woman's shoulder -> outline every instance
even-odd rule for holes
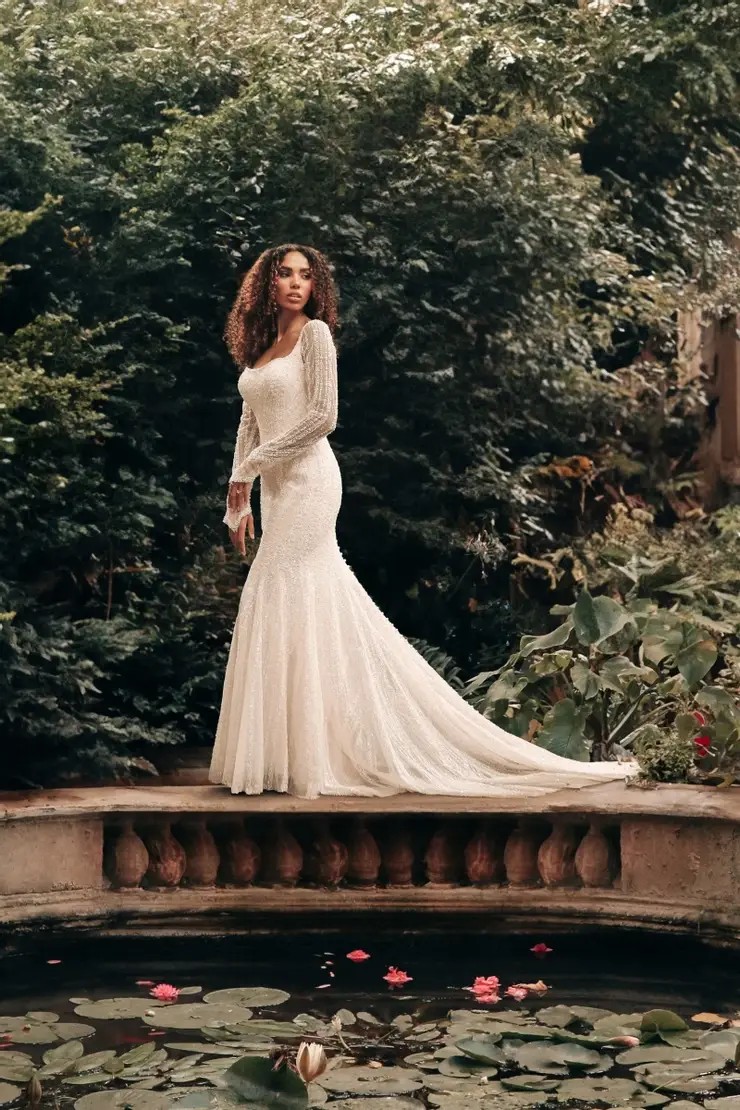
[[[333,341],[331,330],[328,325],[323,319],[315,318],[308,321],[303,327],[301,333],[301,340],[307,334],[310,336],[327,336]]]

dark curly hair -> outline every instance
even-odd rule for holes
[[[281,262],[289,251],[299,251],[308,259],[313,279],[312,293],[306,305],[306,312],[310,317],[324,320],[334,336],[337,326],[337,294],[329,261],[319,250],[297,243],[286,243],[264,250],[241,280],[238,292],[227,319],[223,337],[234,361],[241,371],[245,365],[252,366],[263,352],[277,340],[277,307],[275,299],[275,281]]]

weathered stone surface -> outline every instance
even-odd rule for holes
[[[621,825],[622,890],[627,894],[684,900],[703,900],[734,905],[740,901],[740,825],[729,822],[713,822],[626,818]]]
[[[70,817],[65,819],[45,820],[30,820],[0,823],[0,895],[35,893],[80,889],[99,889],[104,885],[103,872],[103,823],[101,818]]]

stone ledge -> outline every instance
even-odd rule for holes
[[[740,785],[724,789],[689,785],[659,785],[653,788],[625,787],[621,782],[575,789],[532,798],[492,797],[479,798],[409,794],[380,798],[323,796],[317,799],[302,799],[276,792],[257,795],[232,794],[225,786],[155,786],[80,788],[19,792],[0,792],[0,822],[29,818],[45,818],[107,814],[239,814],[243,816],[267,814],[300,815],[336,815],[349,814],[394,816],[405,815],[526,815],[552,814],[662,816],[740,822]]]
[[[718,935],[740,937],[740,790],[670,785],[647,790],[611,784],[531,798],[471,798],[400,795],[386,799],[334,797],[306,800],[280,794],[234,795],[224,787],[109,787],[6,794],[0,795],[0,922],[181,921],[183,929],[197,931],[219,918],[303,917],[392,912],[399,914],[489,916],[531,925],[534,921],[644,925],[662,928],[715,930]]]

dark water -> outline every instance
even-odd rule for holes
[[[334,930],[217,936],[98,936],[49,931],[26,937],[7,933],[0,937],[0,1014],[21,1014],[28,1010],[54,1010],[65,1020],[79,1020],[67,999],[146,995],[148,988],[135,985],[138,978],[184,986],[200,986],[205,991],[238,986],[271,986],[291,992],[291,1003],[279,1008],[281,1016],[302,1011],[330,1016],[339,1006],[370,1011],[383,1021],[424,1004],[432,1018],[452,1007],[470,1007],[473,997],[463,989],[478,975],[498,975],[503,986],[542,979],[551,987],[539,1004],[547,1006],[559,1003],[602,1006],[622,1013],[662,1006],[688,1016],[706,1008],[724,1013],[740,1009],[740,960],[733,950],[713,948],[699,938],[603,929],[556,936],[542,930],[530,936],[478,931],[468,933],[453,925],[445,933],[398,931],[376,920]],[[406,987],[392,991],[381,978],[391,964],[414,977]],[[372,958],[357,965],[345,955],[358,947],[370,953]],[[554,950],[541,960],[528,949],[543,940]],[[198,994],[181,1001],[199,1001]]]

